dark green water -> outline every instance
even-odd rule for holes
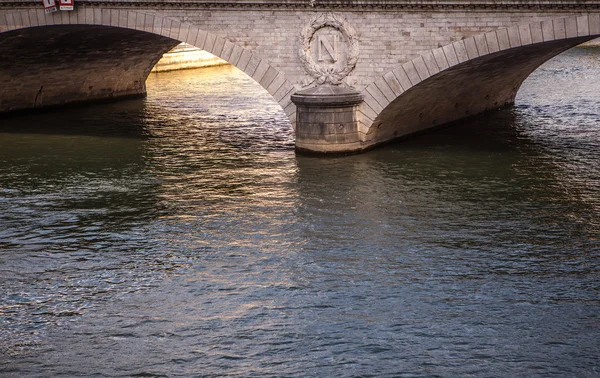
[[[600,49],[576,49],[547,63],[529,79],[520,91],[515,107],[357,156],[326,158],[296,156],[293,147],[293,133],[279,109],[261,89],[230,68],[162,74],[150,77],[148,99],[0,121],[0,376],[255,376],[259,377],[402,376],[485,376],[594,377],[600,374]]]

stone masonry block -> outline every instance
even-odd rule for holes
[[[77,16],[77,24],[88,24],[88,22],[86,20],[86,9],[88,8],[83,7],[76,8],[78,7],[76,7],[74,12]]]
[[[59,20],[58,24],[67,25],[71,24],[70,23],[70,19],[69,14],[71,12],[55,12],[54,15],[56,15],[58,20]]]
[[[268,87],[273,81],[274,80],[278,73],[273,67],[269,67],[267,71],[263,77],[260,81],[259,84],[265,88],[269,88]]]
[[[38,23],[38,26],[43,26],[47,25],[46,15],[43,9],[37,9],[36,11]],[[96,22],[95,24],[97,24]]]
[[[489,53],[488,47],[485,35],[477,35],[475,36],[474,36],[479,56],[486,55]]]
[[[290,115],[296,113],[296,105],[290,100],[288,104],[284,107],[283,108],[285,114],[289,116]]]
[[[0,14],[0,31],[3,31],[1,32],[12,30],[12,24],[14,23],[12,14]]]
[[[194,43],[192,44],[196,47],[202,50],[206,49],[205,48],[205,44],[207,37],[208,33],[204,30],[199,30],[198,34]]]
[[[154,28],[155,21],[155,17],[154,15],[146,14],[145,17],[144,22],[144,26],[143,30],[147,32],[152,33]]]
[[[291,88],[285,92],[284,90],[280,89],[281,93],[285,93],[280,99],[278,94],[277,92],[274,98],[278,101],[278,102],[283,109],[285,109],[287,105],[287,104],[291,103],[291,95],[296,92],[297,92],[298,88],[295,87],[295,86],[288,82],[287,82],[281,87],[284,88]]]
[[[474,59],[478,57],[479,55],[475,39],[474,37],[469,37],[471,38],[467,38],[462,42],[464,42],[469,59]]]
[[[438,48],[432,51],[432,53],[438,66],[441,70],[444,70],[450,67],[443,49],[442,48]]]
[[[517,25],[513,25],[507,29],[507,32],[509,40],[509,44],[511,48],[513,48],[518,47],[522,45],[520,33],[520,27]]]
[[[363,102],[363,103],[359,105],[359,111],[364,115],[365,119],[367,119],[372,123],[377,117],[378,113],[373,110],[366,102]]]
[[[237,64],[237,68],[243,71],[245,70],[251,58],[252,54],[248,49],[244,49]]]
[[[363,90],[364,102],[376,113],[374,114],[379,114],[383,109],[383,107],[373,96],[368,90],[364,91]]]
[[[453,45],[449,44],[450,45],[443,46],[442,48],[447,59],[449,66],[453,66],[458,64],[459,62],[456,52]]]
[[[190,26],[187,37],[186,38],[183,42],[188,43],[186,44],[194,45],[195,42],[198,34],[199,30],[198,28],[194,26]]]
[[[564,20],[565,22],[565,27],[566,37],[569,38],[574,38],[578,36],[578,33],[577,18],[573,17],[569,17]]]
[[[401,85],[404,91],[406,91],[412,87],[413,85],[408,76],[403,66],[400,66],[392,71],[394,75]]]
[[[129,12],[126,10],[122,10],[124,9],[120,10],[119,11],[119,17],[118,26],[122,28],[126,28],[128,24],[128,18]],[[72,13],[70,12],[63,12],[66,13]]]
[[[544,41],[544,37],[543,26],[541,22],[536,22],[529,25],[529,29],[532,43],[540,43]]]
[[[600,14],[590,14],[589,17],[589,29],[590,35],[600,35]]]
[[[37,12],[36,10],[30,10],[29,13],[30,26],[35,27],[40,26],[39,24]]]
[[[454,42],[453,45],[459,63],[466,62],[464,61],[470,60],[469,59],[465,44],[463,40],[461,40]]]
[[[274,95],[279,89],[283,84],[285,81],[285,77],[284,73],[278,72],[277,76],[276,76],[266,89],[271,95]]]
[[[78,16],[81,12],[81,10],[80,9],[76,9],[73,11],[69,11],[67,12],[69,17],[69,24],[73,24],[75,25],[80,23],[79,20]]]
[[[499,44],[496,32],[495,31],[493,32],[489,32],[485,34],[485,38],[487,42],[488,50],[491,54],[500,50],[499,45]]]
[[[586,14],[586,16],[581,16],[577,18],[577,32],[578,36],[586,36],[590,35],[589,22],[589,18]]]
[[[153,24],[152,33],[161,35],[162,31],[162,18],[158,17],[154,17]]]
[[[207,33],[207,34],[203,49],[206,51],[210,52],[214,51],[214,47],[216,40],[216,35],[212,33]]]
[[[170,19],[162,19],[162,24],[161,31],[160,35],[167,36],[171,37],[170,36],[171,32],[171,27],[174,21]]]
[[[387,101],[386,105],[393,101],[397,96],[394,93],[384,78],[385,77],[378,77],[380,78],[376,79],[374,83],[379,90],[385,97]]]
[[[138,13],[136,12],[127,12],[127,28],[134,29],[136,28],[137,22],[137,17]],[[141,17],[143,17],[143,14],[140,14]]]
[[[211,53],[215,55],[220,57],[223,51],[223,50],[225,43],[225,39],[219,36],[216,36],[212,51]]]
[[[279,102],[287,96],[289,96],[295,92],[295,88],[294,88],[293,84],[286,80],[282,86],[273,94],[273,99],[274,97],[275,101]]]
[[[260,82],[266,73],[270,66],[267,61],[263,59],[259,64],[255,72],[252,76],[252,77],[255,81]]]
[[[98,8],[94,8],[94,19],[93,24],[96,25],[101,25],[102,23],[102,10]],[[147,14],[146,16],[148,16]]]
[[[424,80],[430,76],[430,74],[427,68],[422,56],[420,56],[412,60],[413,63],[422,82],[423,79]]]
[[[374,83],[369,86],[368,86],[366,90],[382,109],[386,107],[390,102],[382,92],[377,86],[376,83]]]
[[[508,30],[503,28],[504,29],[498,29],[496,32],[497,39],[498,41],[498,45],[500,50],[505,50],[511,48],[510,40],[509,39]]]
[[[219,57],[224,60],[228,61],[230,57],[232,52],[235,45],[233,42],[227,40],[226,39],[220,56]]]
[[[119,9],[110,9],[110,12],[109,10],[110,15],[109,26],[118,27],[119,25],[119,17],[120,17],[119,13]]]
[[[30,25],[28,14],[27,12],[19,12],[15,14],[16,27],[20,29],[20,28],[29,27]]]
[[[413,86],[414,86],[421,82],[421,80],[412,61],[411,61],[404,63],[402,66],[412,85]]]
[[[566,34],[565,19],[560,19],[556,20],[553,20],[554,32],[554,39],[562,39],[566,38]]]
[[[190,24],[186,23],[182,23],[180,26],[180,32],[177,38],[176,39],[180,41],[182,41],[186,40],[190,30]]]
[[[9,28],[12,30],[21,28],[22,26],[21,18],[20,13],[16,12],[18,13],[7,14],[7,19],[9,26]]]
[[[243,48],[239,45],[235,44],[233,48],[232,52],[228,60],[231,64],[237,67],[237,64],[243,52]]]
[[[542,21],[542,27],[543,41],[550,41],[554,40],[554,30],[553,21],[551,20],[544,20],[546,21]]]
[[[396,97],[403,93],[404,91],[401,85],[393,73],[394,72],[389,72],[384,75],[384,79],[392,91],[395,97]]]
[[[249,76],[252,77],[252,76],[256,70],[261,60],[259,57],[253,54],[243,71]]]
[[[436,74],[440,71],[440,69],[435,61],[435,59],[432,52],[428,51],[422,55],[424,61],[428,71],[429,71],[430,76],[432,76]]]
[[[87,7],[84,9],[85,19],[85,23],[88,24],[94,24],[94,9],[92,8]]]

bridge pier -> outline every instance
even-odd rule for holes
[[[296,129],[296,149],[301,152],[320,153],[340,153],[357,152],[363,149],[359,133],[359,125],[357,113],[358,107],[363,102],[363,95],[351,89],[330,85],[322,85],[317,87],[297,92],[290,97],[297,108]]]

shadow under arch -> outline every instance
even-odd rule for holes
[[[539,66],[553,57],[575,46],[600,36],[600,14],[590,14],[577,17],[561,18],[503,28],[461,40],[428,52],[388,72],[372,83],[362,92],[366,101],[361,105],[363,136],[366,145],[373,145],[422,131],[490,110],[513,104],[517,92],[524,80]]]
[[[161,56],[179,43],[184,42],[213,54],[237,67],[266,89],[280,105],[294,126],[296,108],[289,98],[296,89],[293,84],[285,78],[285,74],[274,67],[266,60],[240,45],[191,24],[168,18],[136,11],[85,7],[77,7],[74,11],[45,14],[43,8],[0,15],[0,81],[6,83],[0,90],[0,113],[58,106],[74,103],[145,95],[145,79]]]

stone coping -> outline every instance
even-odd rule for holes
[[[359,104],[363,101],[363,95],[353,89],[345,88],[340,86],[324,85],[319,86],[294,93],[291,97],[292,101],[297,105],[302,105],[322,107],[326,107],[351,106]]]
[[[453,9],[554,9],[558,10],[569,9],[600,9],[600,0],[76,0],[75,5],[141,7],[217,7],[221,8],[226,7],[236,8],[240,7],[257,8],[305,8],[309,9],[350,8],[414,9],[418,10]],[[0,7],[31,6],[41,6],[41,0],[0,0]]]

